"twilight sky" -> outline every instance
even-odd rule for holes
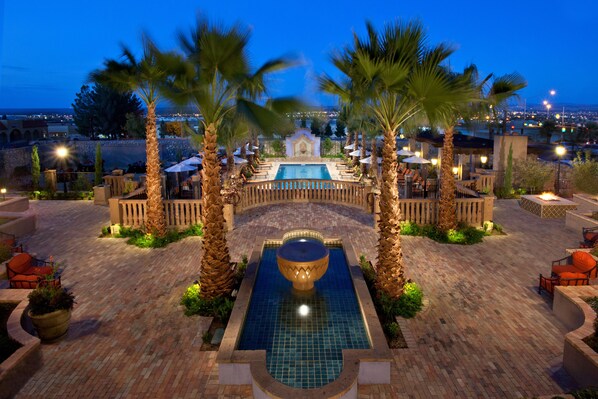
[[[239,21],[252,29],[250,52],[255,65],[280,55],[293,54],[303,60],[303,65],[272,78],[273,95],[302,95],[309,103],[334,105],[335,99],[317,92],[314,77],[324,72],[335,74],[328,60],[330,51],[349,42],[353,31],[363,33],[365,20],[370,20],[378,27],[395,18],[419,18],[428,29],[431,42],[448,41],[458,48],[451,58],[451,66],[457,69],[474,62],[483,74],[494,72],[498,75],[516,71],[528,78],[529,86],[520,94],[530,107],[549,97],[549,90],[556,89],[556,96],[550,100],[558,110],[563,104],[598,104],[598,30],[595,26],[598,4],[596,0],[571,0],[566,2],[551,0],[451,1],[407,0],[321,0],[317,1],[227,0],[200,1],[182,0],[101,0],[0,0],[0,108],[69,108],[75,95],[91,70],[100,67],[104,58],[120,56],[119,43],[125,43],[137,51],[141,31],[146,30],[163,49],[176,47],[175,33],[180,30],[187,32],[193,25],[197,11],[213,20],[228,24]]]

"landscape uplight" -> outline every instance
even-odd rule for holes
[[[0,194],[2,194],[2,198],[4,202],[6,196],[7,190],[7,189],[3,187],[4,188],[0,188]]]

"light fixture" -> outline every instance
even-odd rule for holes
[[[438,159],[436,158],[432,158],[431,161],[432,165],[435,166],[438,164]]]
[[[452,169],[452,171],[454,175],[458,174],[459,170],[460,169],[456,166],[455,165]]]
[[[420,157],[421,153],[420,151],[415,151],[415,155],[416,157]]]
[[[4,188],[0,188],[0,194],[2,194],[2,198],[4,202],[6,196],[7,190],[7,189],[3,187]]]
[[[298,309],[298,311],[299,315],[304,317],[309,315],[310,308],[307,305],[303,304]]]
[[[401,138],[399,139],[404,139],[404,134],[401,133],[399,137]]]
[[[409,151],[409,147],[407,146],[405,146],[401,148],[405,151]]]
[[[68,157],[68,150],[66,147],[62,146],[57,148],[56,149],[56,155],[60,158],[65,158],[67,155]]]
[[[484,164],[488,161],[488,157],[484,155],[483,154],[480,158],[481,163]]]
[[[555,90],[550,90],[550,92],[549,92],[551,96],[553,96],[557,93],[556,92]]]
[[[566,148],[564,146],[560,145],[555,148],[555,153],[556,151],[557,156],[562,157],[566,152]]]
[[[546,105],[549,103],[547,102],[549,101],[545,100],[543,101],[543,105],[547,106]]]

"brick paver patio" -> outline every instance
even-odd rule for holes
[[[39,215],[37,233],[25,240],[26,248],[40,257],[54,256],[65,268],[62,282],[76,294],[77,300],[68,337],[60,343],[42,346],[43,366],[20,391],[18,398],[57,397],[79,398],[152,397],[251,397],[251,387],[218,386],[214,352],[200,352],[201,338],[207,327],[206,319],[184,317],[178,303],[185,287],[197,278],[202,242],[197,238],[188,238],[165,249],[145,250],[126,245],[123,240],[98,238],[101,227],[108,222],[108,209],[86,202],[32,202]],[[421,284],[429,301],[426,311],[406,323],[417,344],[408,350],[395,350],[391,386],[360,386],[360,397],[521,397],[563,392],[571,382],[560,369],[565,329],[553,316],[548,301],[535,292],[538,273],[549,271],[550,260],[565,256],[564,249],[577,243],[579,233],[565,231],[563,220],[540,219],[519,209],[515,201],[499,201],[495,209],[495,221],[503,225],[508,235],[488,237],[483,244],[472,246],[451,246],[416,237],[403,238],[407,274]],[[229,236],[233,259],[250,252],[255,235],[271,235],[290,228],[315,228],[329,235],[349,234],[357,251],[373,259],[376,243],[370,215],[342,206],[307,204],[290,204],[260,208],[236,217],[236,228]]]

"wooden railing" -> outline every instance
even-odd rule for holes
[[[462,222],[472,226],[481,227],[485,221],[492,220],[493,197],[484,197],[480,198],[456,198],[456,214],[457,222]],[[401,211],[402,220],[408,220],[420,225],[436,224],[438,222],[439,206],[439,200],[435,199],[400,199],[399,203]]]
[[[201,222],[201,200],[163,200],[167,227],[171,229],[184,229],[190,226]],[[147,200],[120,200],[119,204],[121,208],[121,225],[126,227],[141,228],[145,226],[146,207]]]
[[[293,202],[319,202],[334,203],[355,206],[365,209],[367,208],[366,187],[358,183],[341,181],[296,179],[298,180],[265,181],[263,182],[252,182],[245,185],[240,197],[240,201],[236,208],[238,212],[258,206],[270,204]]]

